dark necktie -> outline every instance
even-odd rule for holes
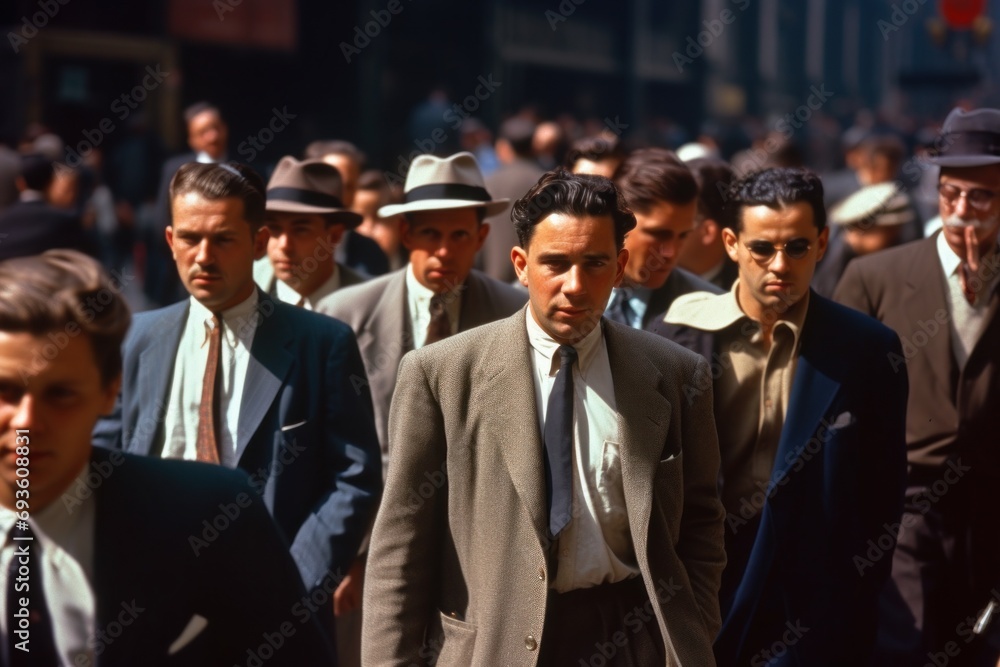
[[[50,667],[61,664],[57,657],[52,620],[47,608],[42,575],[42,554],[40,544],[27,522],[18,521],[9,533],[15,549],[8,571],[6,622],[7,627],[9,667]],[[18,635],[16,630],[27,630],[26,652],[16,646],[25,640]],[[20,602],[25,599],[28,604],[22,608]]]
[[[213,326],[210,334],[208,359],[203,380],[201,400],[199,407],[199,419],[197,437],[197,460],[206,462],[219,463],[217,418],[218,414],[218,402],[217,392],[219,359],[221,348],[221,335],[222,321],[218,314],[213,314]]]
[[[635,312],[629,303],[631,295],[628,289],[621,288],[616,291],[610,310],[608,309],[607,316],[612,320],[618,322],[627,326],[632,327],[635,316]]]
[[[430,344],[441,340],[451,335],[451,325],[445,305],[444,296],[436,294],[431,298],[430,305],[430,313],[431,317],[427,329],[425,344]]]
[[[557,537],[570,521],[572,512],[572,486],[573,414],[574,393],[572,367],[577,358],[576,349],[569,345],[561,345],[558,349],[560,356],[560,365],[548,401],[543,436],[546,459],[546,470],[549,507],[549,527],[552,538]]]

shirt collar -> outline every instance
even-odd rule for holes
[[[292,287],[280,279],[275,280],[275,291],[278,298],[283,302],[296,305],[303,300],[303,306],[309,310],[313,310],[316,303],[335,291],[340,287],[340,276],[338,268],[335,263],[333,274],[312,292],[304,297]]]
[[[706,331],[719,331],[743,320],[755,322],[741,310],[737,296],[740,282],[737,278],[729,292],[717,295],[706,292],[698,292],[682,295],[675,300],[664,319],[666,323],[687,326]],[[793,333],[797,341],[804,323],[810,296],[809,291],[795,306],[789,317],[778,321],[775,326],[787,325]]]
[[[962,259],[958,255],[948,244],[943,231],[938,234],[936,246],[940,261],[946,277],[951,277],[957,270],[961,263]]]
[[[92,469],[88,460],[76,477],[67,487],[61,496],[43,509],[31,513],[30,521],[33,527],[38,527],[36,533],[44,548],[49,540],[62,544],[67,537],[80,528],[80,517],[84,516],[84,511],[89,511],[94,502],[94,493],[78,493],[79,489],[88,487],[86,478]],[[0,506],[0,546],[7,540],[11,529],[14,525],[18,515],[8,508]]]
[[[30,189],[25,189],[19,193],[19,201],[24,202],[34,202],[45,201],[44,195],[41,191]]]
[[[525,309],[526,325],[530,345],[536,352],[549,362],[547,376],[554,376],[558,370],[556,353],[561,344],[553,339],[536,321],[529,307]],[[589,334],[573,345],[577,352],[578,365],[581,376],[585,379],[588,371],[597,354],[600,345],[603,341],[603,329],[599,322]]]
[[[257,319],[252,316],[258,308],[259,296],[258,290],[254,289],[249,297],[244,301],[221,313],[224,325],[222,334],[231,347],[235,348],[239,340],[246,340],[251,337],[258,323]],[[192,296],[190,304],[189,322],[193,328],[193,332],[204,332],[204,337],[202,344],[206,344],[213,325],[214,314]]]
[[[215,164],[225,162],[227,158],[225,154],[218,160],[215,159],[205,152],[202,151],[197,154],[195,160],[196,162],[206,164]]]

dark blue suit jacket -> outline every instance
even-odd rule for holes
[[[789,404],[766,499],[761,491],[762,508],[756,522],[738,514],[727,516],[727,567],[720,596],[724,623],[714,646],[719,667],[754,665],[813,667],[868,664],[877,628],[876,599],[888,576],[905,490],[905,420],[908,383],[904,366],[895,371],[888,355],[902,353],[898,335],[875,320],[812,293],[810,297]],[[723,363],[713,333],[660,322],[655,331],[702,354],[712,364]],[[716,409],[716,420],[727,418]]]
[[[248,650],[257,653],[270,636],[280,647],[266,663],[291,667],[332,664],[331,652],[316,620],[302,601],[305,593],[287,548],[243,472],[193,462],[165,461],[94,448],[85,486],[71,487],[63,502],[71,513],[77,500],[95,494],[94,575],[97,632],[94,647],[97,667],[170,666],[184,667],[247,664]],[[170,646],[179,640],[196,615],[208,621],[201,631],[171,656]]]
[[[351,329],[340,321],[272,300],[260,290],[260,323],[255,333],[240,409],[237,449],[238,466],[250,474],[252,486],[260,493],[289,544],[307,590],[321,585],[328,572],[342,578],[358,551],[382,492],[380,454],[364,367]],[[113,414],[97,422],[94,443],[142,455],[159,455],[164,442],[164,421],[176,354],[189,309],[189,300],[135,317],[123,347],[123,383]]]

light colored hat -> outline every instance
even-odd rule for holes
[[[914,220],[914,213],[905,194],[900,190],[896,183],[888,182],[865,187],[848,197],[835,207],[830,215],[830,222],[842,226],[867,224],[869,226],[892,226],[910,223]]]
[[[279,162],[267,185],[266,198],[266,212],[321,214],[338,223],[343,223],[349,228],[357,227],[362,222],[362,216],[345,208],[342,201],[343,181],[340,172],[333,166],[317,159],[300,161],[291,156],[285,156]]]
[[[383,206],[378,211],[379,217],[391,217],[398,214],[422,211],[472,207],[483,207],[487,216],[502,212],[509,203],[509,199],[492,200],[486,188],[482,174],[474,156],[468,152],[460,152],[445,158],[441,158],[427,154],[415,157],[408,172],[404,188],[404,203]]]

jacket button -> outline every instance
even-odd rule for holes
[[[532,635],[528,635],[525,640],[525,646],[529,651],[533,651],[537,649],[537,643],[535,639]]]
[[[544,580],[545,578],[545,571],[544,567],[543,567],[539,569],[538,578],[540,580]]]

